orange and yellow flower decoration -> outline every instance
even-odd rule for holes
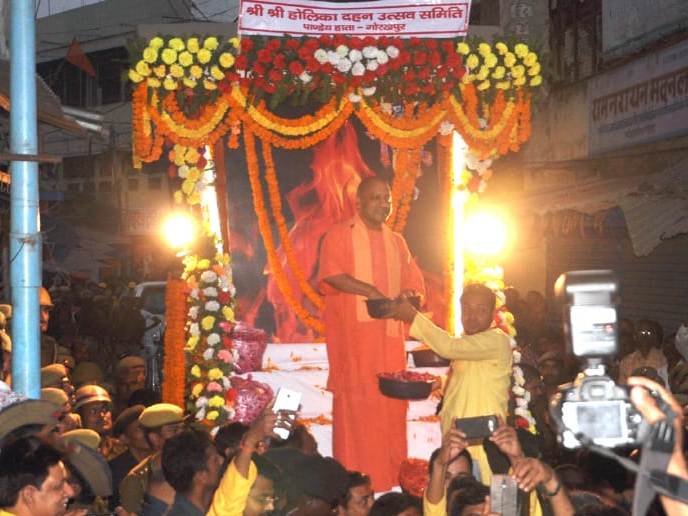
[[[301,321],[320,335],[325,329],[317,311],[323,302],[307,280],[307,274],[300,267],[290,243],[282,208],[272,149],[307,149],[335,134],[351,116],[356,116],[370,133],[394,150],[392,191],[394,212],[389,224],[395,231],[403,231],[414,195],[423,147],[437,137],[441,149],[449,149],[452,131],[457,131],[468,145],[471,155],[460,186],[475,195],[483,191],[490,174],[489,165],[498,157],[518,150],[531,136],[531,101],[534,90],[543,82],[537,55],[524,44],[468,42],[442,46],[442,57],[451,61],[452,74],[457,80],[449,87],[393,99],[387,98],[394,87],[386,76],[378,72],[365,75],[365,81],[348,72],[337,75],[337,83],[318,91],[331,91],[314,113],[295,118],[280,117],[270,108],[276,98],[256,95],[255,84],[271,80],[273,84],[292,84],[292,95],[304,94],[296,79],[309,84],[330,80],[330,76],[315,77],[315,64],[323,55],[317,43],[289,38],[278,44],[280,49],[290,48],[310,68],[287,62],[283,76],[261,77],[247,57],[258,54],[265,64],[270,51],[279,47],[273,40],[244,40],[194,36],[188,39],[155,37],[142,47],[128,74],[135,87],[132,96],[133,124],[133,166],[158,160],[167,147],[170,160],[176,166],[180,184],[174,200],[195,207],[200,203],[203,167],[202,149],[226,137],[228,146],[238,149],[242,133],[254,203],[270,269],[281,292]],[[204,300],[203,307],[219,304],[216,315],[199,316],[199,300],[192,294],[188,300],[193,311],[188,314],[186,339],[189,397],[198,419],[214,424],[231,416],[229,377],[234,359],[230,347],[223,348],[216,341],[225,337],[225,330],[233,322],[232,297]],[[221,281],[230,257],[197,255],[186,260],[185,279],[190,292],[214,292],[205,280]],[[426,58],[436,59],[432,45],[423,46],[416,41],[408,44],[409,60],[395,71],[418,73],[418,52],[426,52]],[[372,44],[347,40],[348,47],[367,67],[382,50],[371,51]],[[385,60],[404,59],[402,44],[390,39]],[[260,145],[265,171],[261,174],[256,144]],[[281,246],[273,239],[272,224],[276,225]],[[290,89],[281,92],[280,102],[289,98]],[[440,163],[449,164],[444,151],[440,151]],[[283,254],[289,272],[282,264],[278,246]],[[334,41],[318,40],[324,45]],[[261,184],[267,184],[267,196]]]

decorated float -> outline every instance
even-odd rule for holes
[[[319,339],[325,330],[319,313],[323,303],[290,237],[273,152],[313,148],[333,138],[353,117],[391,153],[393,213],[388,223],[396,232],[405,230],[424,149],[433,145],[444,198],[442,210],[446,231],[445,297],[455,302],[443,322],[457,331],[460,319],[456,305],[464,281],[486,280],[496,290],[504,288],[501,269],[488,259],[464,256],[461,246],[461,221],[487,186],[493,160],[518,149],[530,137],[532,97],[542,80],[537,54],[525,44],[502,40],[490,42],[466,38],[470,3],[385,1],[344,4],[293,1],[288,4],[247,0],[242,3],[238,37],[224,39],[216,36],[156,37],[144,43],[134,57],[128,78],[133,82],[133,165],[168,159],[179,186],[173,197],[181,210],[193,215],[199,237],[182,258],[184,271],[180,281],[170,283],[167,296],[168,329],[166,333],[164,399],[186,406],[197,420],[214,425],[236,417],[239,389],[233,380],[239,355],[232,336],[236,322],[232,264],[228,251],[226,186],[235,174],[248,174],[259,232],[266,251],[269,272],[293,315]],[[246,170],[225,170],[223,157],[226,147],[245,153]],[[522,374],[516,369],[514,391],[517,411],[526,426],[533,426],[527,409],[523,410]],[[502,308],[495,321],[513,335],[513,317]]]

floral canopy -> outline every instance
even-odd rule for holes
[[[215,424],[232,418],[235,394],[230,381],[237,356],[230,338],[234,317],[230,258],[221,245],[220,236],[211,231],[201,202],[204,189],[216,179],[205,171],[211,149],[226,137],[229,148],[244,148],[259,228],[268,256],[268,264],[285,299],[302,322],[321,335],[324,330],[318,311],[324,306],[321,297],[308,282],[290,243],[282,208],[272,150],[310,148],[332,136],[354,115],[375,138],[395,149],[392,189],[393,215],[388,222],[393,229],[402,231],[411,205],[423,146],[437,138],[440,174],[449,192],[456,187],[474,198],[485,189],[493,159],[517,149],[530,138],[531,94],[543,82],[537,55],[524,44],[389,37],[350,37],[338,35],[300,38],[251,36],[226,40],[216,37],[154,37],[135,52],[129,78],[133,83],[133,160],[135,167],[160,159],[165,150],[180,182],[174,200],[199,217],[206,242],[184,258],[184,282],[176,296],[186,297],[186,306],[177,306],[175,319],[168,322],[165,367],[180,374],[166,376],[166,399],[186,404],[199,420]],[[451,140],[456,131],[470,148],[465,169],[459,172],[458,185],[451,177]],[[293,119],[276,114],[282,105],[311,106],[311,113]],[[270,218],[274,221],[292,281],[279,258]],[[172,345],[173,339],[186,341],[185,349]],[[512,320],[505,314],[502,321],[507,328]],[[262,181],[268,185],[267,200],[263,190]],[[257,153],[256,140],[260,141],[261,157]],[[262,180],[260,162],[266,168]]]

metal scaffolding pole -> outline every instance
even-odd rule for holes
[[[10,153],[31,156],[35,161],[13,160],[11,164],[12,187],[11,192],[10,272],[13,312],[12,322],[13,352],[12,369],[14,390],[31,398],[40,398],[40,313],[38,289],[41,285],[41,242],[39,212],[38,164],[35,160],[37,153],[37,109],[35,67],[35,0],[12,0],[10,9]]]

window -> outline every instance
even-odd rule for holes
[[[83,192],[86,193],[93,193],[95,190],[95,183],[91,181],[87,181],[83,183]]]
[[[499,0],[473,0],[471,5],[469,25],[500,25],[500,13]]]
[[[76,192],[80,192],[81,190],[81,183],[79,182],[72,182],[67,184],[67,191],[75,193]]]
[[[112,190],[112,183],[108,181],[101,181],[99,184],[99,192],[111,192]]]
[[[38,64],[37,69],[50,88],[59,96],[63,104],[78,107],[92,107],[125,101],[130,98],[131,89],[124,78],[128,67],[128,56],[126,48],[120,47],[111,49],[87,53],[87,56],[96,72],[96,77],[91,77],[79,68],[62,59]]]
[[[147,181],[148,189],[151,190],[160,190],[162,187],[162,178],[160,177],[149,177]]]
[[[128,190],[133,191],[134,191],[138,190],[139,184],[139,183],[138,179],[135,179],[132,178],[128,179]]]
[[[550,0],[550,37],[552,72],[554,82],[567,83],[586,78],[598,72],[601,66],[601,0],[592,0],[584,2],[554,2]]]

